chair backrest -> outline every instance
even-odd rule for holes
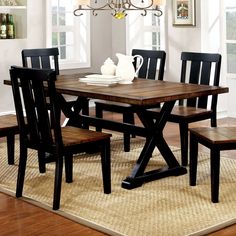
[[[56,72],[57,75],[59,75],[59,65],[58,60],[59,52],[58,48],[40,48],[36,49],[23,49],[22,52],[22,61],[23,67],[39,68],[44,69],[51,69],[53,68]],[[55,63],[54,64],[54,68],[52,67],[51,62]]]
[[[220,75],[221,63],[221,55],[219,54],[208,53],[186,52],[182,52],[181,55],[182,64],[181,73],[181,82],[185,83],[202,84],[206,85],[219,86]],[[199,98],[189,99],[187,101],[187,106],[197,107],[202,108],[207,108],[208,104],[208,100],[209,96],[204,96]],[[216,110],[217,100],[218,96],[213,94],[211,104],[211,109]],[[183,103],[183,101],[180,101],[181,106]]]
[[[62,143],[61,132],[60,119],[57,117],[60,109],[57,100],[55,85],[56,75],[55,71],[52,70],[36,69],[20,67],[12,67],[10,70],[10,74],[12,86],[14,100],[16,113],[20,132],[20,140],[29,147],[46,151],[53,151],[52,148],[56,148]],[[48,110],[48,100],[50,107],[50,116]],[[46,97],[50,97],[49,98],[46,103]]]
[[[156,73],[158,69],[158,74],[157,79],[159,80],[163,80],[164,75],[164,71],[165,65],[166,55],[165,51],[157,50],[149,50],[137,49],[133,49],[132,52],[132,56],[137,55],[141,55],[143,58],[144,59],[143,64],[140,69],[138,73],[138,78],[153,79],[153,81],[156,77]],[[134,63],[134,67],[137,68],[137,60],[135,57]]]

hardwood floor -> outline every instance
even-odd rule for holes
[[[80,235],[81,236],[101,236],[106,234],[101,233],[89,228],[69,220],[56,214],[32,205],[14,197],[0,193],[0,228],[1,226],[0,235],[3,236],[33,236],[31,235],[63,236],[67,235],[74,236]]]
[[[0,228],[1,226],[0,235],[3,236],[15,235],[20,236],[42,235],[53,236],[68,235],[91,236],[98,236],[107,235],[102,233],[79,224],[58,215],[52,212],[47,211],[31,204],[2,193],[0,193]],[[179,136],[178,125],[169,122],[166,128],[164,134],[169,144],[175,146],[179,146]],[[234,225],[208,235],[213,236],[231,236],[235,235],[236,229],[236,225]],[[220,119],[217,126],[231,126],[229,125],[236,126],[236,119],[230,118]],[[110,119],[120,119],[122,118],[118,115],[107,113],[107,117]],[[196,125],[206,125],[206,122],[201,122]],[[231,154],[236,154],[236,151],[229,151],[233,153]]]

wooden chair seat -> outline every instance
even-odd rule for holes
[[[197,128],[191,128],[190,131],[191,132],[196,135],[202,140],[205,140],[205,142],[209,143],[209,147],[211,145],[222,145],[226,147],[224,148],[228,148],[228,145],[235,144],[236,146],[236,127],[199,127]]]
[[[196,118],[196,116],[212,115],[212,110],[205,109],[201,108],[191,107],[181,106],[177,106],[175,107],[174,107],[171,113],[171,114],[173,117],[175,116],[183,118],[191,119]]]
[[[10,114],[8,115],[6,115],[0,116],[0,137],[6,137],[7,139],[7,153],[8,163],[9,165],[13,165],[14,163],[14,158],[15,140],[15,135],[19,133],[19,129],[17,121],[16,115]]]
[[[169,119],[170,122],[173,118],[175,120],[180,119],[178,120],[182,119],[195,120],[199,120],[199,117],[201,117],[205,116],[210,117],[211,116],[213,111],[208,109],[192,107],[182,106],[176,106],[172,109],[171,116]],[[149,109],[149,111],[157,113],[159,113],[161,109],[159,108],[151,108],[153,109]]]
[[[62,134],[62,138],[64,146],[66,147],[74,145],[83,144],[102,140],[111,138],[111,134],[103,133],[85,129],[68,126],[66,126],[61,128]]]
[[[1,138],[3,134],[4,137],[6,135],[4,134],[10,130],[17,132],[19,132],[19,131],[16,115],[10,114],[8,115],[6,115],[0,116],[0,134]]]
[[[196,128],[189,128],[190,134],[190,175],[189,179],[191,187],[196,185],[197,172],[198,152],[198,143],[202,144],[210,149],[210,164],[211,186],[211,202],[215,203],[219,202],[219,190],[220,168],[220,151],[225,150],[231,150],[236,149],[236,127],[200,127]]]

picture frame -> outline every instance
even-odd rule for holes
[[[196,26],[196,13],[195,4],[195,0],[172,0],[173,8],[173,25],[176,26]]]

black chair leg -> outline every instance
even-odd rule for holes
[[[57,158],[55,171],[55,175],[54,190],[53,206],[53,210],[58,210],[60,207],[61,190],[62,177],[63,163],[63,157],[55,157]]]
[[[181,150],[181,162],[183,166],[187,166],[188,164],[188,124],[184,124],[180,123],[179,125],[180,133]]]
[[[89,99],[84,99],[84,100],[82,104],[82,114],[88,116],[89,116]],[[89,129],[89,125],[85,124],[83,124],[83,128]]]
[[[103,110],[100,106],[96,104],[95,107],[95,116],[99,118],[103,118]],[[98,126],[96,126],[96,130],[97,132],[101,132],[102,130],[102,128]]]
[[[20,144],[20,155],[18,171],[17,183],[16,190],[16,196],[17,198],[22,197],[23,188],[25,176],[25,172],[27,159],[27,148],[23,145]]]
[[[40,173],[45,173],[46,171],[46,163],[45,158],[46,160],[46,155],[47,155],[44,151],[38,150],[38,156],[39,170]],[[50,155],[49,153],[48,155]]]
[[[219,202],[219,184],[220,166],[220,151],[215,147],[211,149],[210,159],[211,171],[211,199],[213,203],[215,203]]]
[[[214,115],[211,119],[211,127],[217,127],[217,120],[215,116]]]
[[[66,183],[72,183],[73,181],[73,155],[68,155],[66,156],[65,157],[65,171]]]
[[[125,152],[129,152],[130,150],[130,134],[128,133],[124,133],[123,135],[124,149]]]
[[[7,147],[8,163],[10,165],[14,165],[14,160],[15,144],[15,136],[14,134],[11,134],[7,135]]]
[[[124,132],[123,136],[124,146],[124,150],[125,152],[129,152],[130,150],[130,135],[131,137],[130,133],[126,132]],[[129,112],[124,112],[123,115],[123,122],[126,123],[135,125],[134,124],[134,114]],[[132,135],[132,137],[135,137],[135,135]]]
[[[128,120],[127,119],[128,123],[133,124],[135,124],[135,120],[134,113],[130,113],[129,115],[129,119]],[[131,137],[134,138],[137,136],[135,134],[131,134]]]
[[[195,137],[191,132],[190,134],[190,176],[189,182],[190,180],[190,186],[194,186],[196,185],[197,171],[198,155],[198,143]]]
[[[109,194],[111,193],[111,175],[110,158],[110,140],[106,140],[103,145],[101,152],[101,161],[102,169],[103,185],[104,193]]]

